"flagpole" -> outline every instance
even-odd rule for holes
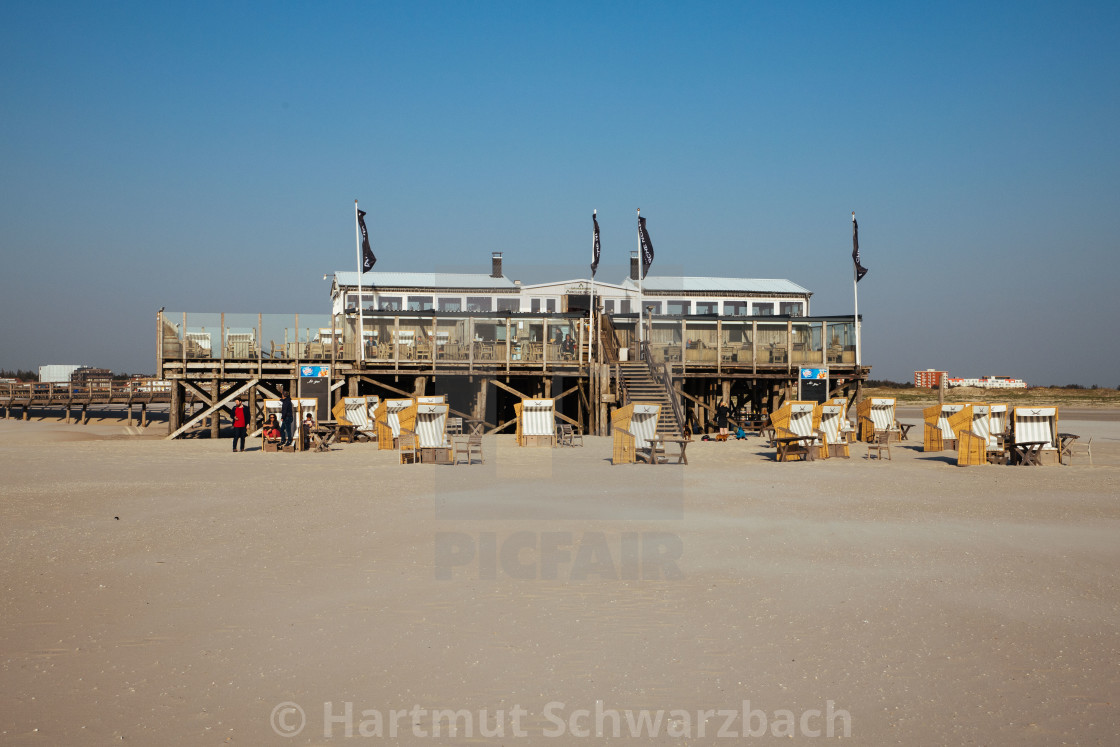
[[[858,291],[859,269],[853,262],[853,283],[854,305],[855,346],[857,372],[861,370],[861,352],[860,323],[858,311]],[[855,224],[855,214],[853,210],[852,215],[853,224]]]
[[[640,207],[637,210],[637,216],[639,220],[639,231],[638,235],[639,241],[639,248],[638,252],[639,264],[639,275],[638,279],[639,299],[638,305],[639,319],[639,343],[643,341],[645,333],[643,319],[643,290],[642,288],[644,271],[644,258],[641,239],[640,218]],[[640,360],[641,357],[641,351],[639,347],[638,356]]]
[[[362,280],[363,268],[361,248],[361,238],[358,219],[358,201],[356,198],[354,202],[355,216],[356,244],[358,279],[357,277],[357,301],[359,317],[358,337],[359,361],[364,362],[364,320],[362,298]]]
[[[588,357],[588,365],[590,366],[592,362],[592,352],[594,348],[595,330],[595,292],[594,283],[595,269],[592,267],[591,282],[591,298],[589,316],[589,323],[590,327],[589,334]],[[595,262],[595,233],[593,228],[593,250],[592,261]],[[597,209],[593,209],[593,223],[597,214]],[[582,362],[582,350],[581,352],[581,364]]]

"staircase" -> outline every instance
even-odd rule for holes
[[[631,362],[620,362],[618,366],[626,395],[626,400],[620,404],[640,403],[657,404],[661,406],[657,429],[658,435],[677,437],[683,434],[683,426],[677,420],[668,393],[663,385],[651,376],[648,366],[644,361],[635,361]]]

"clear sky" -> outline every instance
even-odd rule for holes
[[[528,282],[588,275],[591,209],[599,209],[604,257],[598,278],[618,282],[636,242],[635,208],[642,207],[658,255],[651,273],[789,278],[813,291],[813,314],[852,313],[851,210],[857,211],[866,277],[859,285],[865,359],[876,378],[911,379],[913,370],[935,367],[963,376],[1010,374],[1038,384],[1120,385],[1120,259],[1120,2],[805,3],[281,2],[7,2],[0,27],[0,369],[76,362],[137,373],[155,370],[155,311],[328,313],[328,272],[355,269],[353,200],[367,212],[379,270],[488,270],[490,251],[504,251],[506,275]]]

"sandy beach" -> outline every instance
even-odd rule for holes
[[[229,440],[162,441],[166,425],[127,429],[119,423],[0,422],[3,600],[0,604],[0,742],[7,744],[326,744],[346,741],[415,744],[724,743],[753,737],[799,743],[832,737],[861,744],[1113,744],[1120,727],[1120,415],[1062,412],[1061,429],[1093,437],[1094,466],[958,468],[952,454],[922,454],[920,437],[894,448],[891,462],[867,461],[858,443],[850,458],[778,465],[760,439],[689,446],[690,466],[610,465],[610,440],[590,437],[582,449],[517,449],[511,436],[487,437],[485,466],[398,465],[394,454],[360,443],[322,454],[231,453]]]

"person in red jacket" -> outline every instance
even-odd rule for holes
[[[234,433],[233,440],[233,451],[238,452],[238,441],[241,445],[240,451],[244,453],[248,422],[248,409],[243,403],[240,397],[235,399],[232,412]]]

